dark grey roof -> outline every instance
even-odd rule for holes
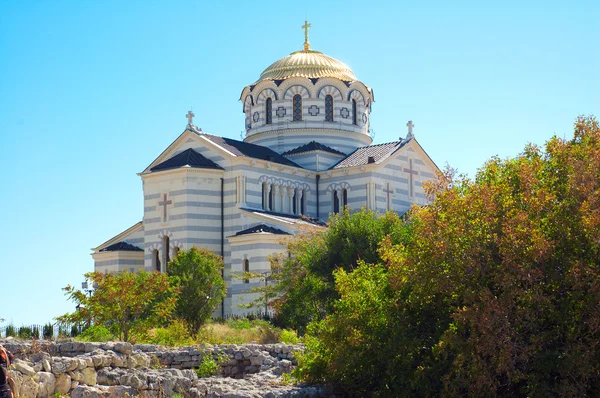
[[[403,140],[405,141],[399,141],[362,147],[358,148],[345,158],[330,168],[334,169],[357,166],[368,164],[369,157],[373,157],[375,163],[377,163],[405,145],[409,141]]]
[[[346,156],[346,154],[330,147],[322,144],[315,141],[312,141],[307,144],[298,147],[290,150],[286,152],[282,153],[283,156],[295,154],[308,152],[318,150],[338,155]]]
[[[275,163],[301,168],[303,168],[294,162],[286,158],[274,151],[266,147],[222,137],[206,134],[201,134],[203,136],[237,156],[246,156],[251,158],[270,161]]]
[[[259,224],[259,225],[240,231],[235,234],[235,236],[239,236],[248,234],[259,233],[267,233],[281,235],[290,235],[290,234],[280,229],[264,224]]]
[[[143,251],[143,249],[128,243],[124,241],[120,241],[105,248],[100,250],[100,252],[122,251]]]
[[[295,215],[280,213],[259,209],[244,208],[240,209],[250,212],[272,216],[277,218],[283,221],[291,222],[302,221],[312,224],[320,226],[326,226],[327,224],[323,221],[319,219],[309,217],[300,215]]]
[[[219,169],[223,170],[223,168],[211,160],[205,157],[193,149],[190,148],[155,166],[150,169],[152,171],[158,171],[177,168],[187,166],[198,168]]]

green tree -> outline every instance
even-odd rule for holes
[[[277,319],[284,326],[293,328],[303,332],[310,321],[323,319],[332,310],[334,302],[339,296],[335,289],[334,280],[334,271],[340,268],[350,272],[358,266],[359,262],[376,263],[380,261],[378,250],[379,242],[388,235],[395,244],[403,241],[407,236],[409,227],[394,213],[390,212],[382,216],[375,212],[365,209],[351,214],[346,207],[343,212],[330,218],[328,230],[316,229],[299,234],[288,245],[289,256],[276,256],[272,262],[273,273],[271,277],[275,282],[276,293],[279,298],[274,301]]]
[[[181,293],[176,305],[176,315],[188,323],[195,334],[200,328],[210,317],[226,294],[226,287],[221,274],[223,267],[223,262],[222,258],[209,250],[193,247],[187,251],[180,251],[177,255],[167,266],[172,284],[178,288]]]
[[[178,290],[169,283],[168,275],[156,272],[150,273],[141,270],[138,274],[128,272],[105,274],[96,272],[85,274],[86,279],[96,286],[94,293],[89,295],[70,286],[64,288],[65,293],[70,300],[76,303],[78,308],[75,312],[64,314],[56,319],[63,324],[69,323],[102,325],[109,326],[122,341],[130,341],[133,332],[141,333],[154,326],[166,323],[170,319],[175,306]]]
[[[544,149],[530,145],[515,159],[491,159],[478,172],[474,180],[458,176],[452,189],[447,189],[447,178],[428,185],[428,193],[436,199],[430,206],[413,209],[409,217],[412,232],[406,242],[395,244],[388,239],[382,241],[378,250],[384,264],[364,265],[354,272],[335,272],[336,286],[340,299],[334,303],[334,310],[323,320],[310,325],[306,349],[297,372],[304,380],[324,382],[351,396],[360,396],[370,393],[395,396],[596,396],[600,394],[600,185],[600,127],[594,117],[580,117],[575,124],[574,138],[568,141],[555,137],[547,142]]]

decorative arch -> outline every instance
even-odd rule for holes
[[[312,83],[308,78],[300,77],[295,77],[284,80],[277,89],[277,90],[280,95],[280,99],[292,98],[291,97],[287,98],[285,94],[288,90],[294,86],[301,86],[306,89],[308,93],[308,97],[313,98],[315,97],[314,85]]]
[[[301,95],[302,99],[307,99],[311,97],[307,88],[301,85],[295,85],[293,86],[292,86],[286,90],[284,95],[284,99],[288,99],[290,100],[296,95]]]
[[[259,105],[264,104],[267,98],[271,98],[273,100],[278,100],[278,98],[277,94],[275,90],[271,88],[265,88],[265,89],[261,91],[257,98],[256,104]]]
[[[364,106],[366,105],[366,102],[364,96],[359,90],[355,89],[354,89],[350,91],[348,95],[348,101],[350,101],[353,99],[357,101],[357,103],[359,103]]]
[[[327,189],[327,192],[331,192],[336,191],[341,189],[345,189],[346,190],[351,191],[351,186],[349,183],[345,182],[340,182],[342,183],[334,183],[329,185]]]
[[[325,99],[326,95],[331,95],[334,101],[340,101],[343,99],[341,91],[338,88],[331,85],[326,85],[321,88],[318,92],[318,98],[321,99]]]

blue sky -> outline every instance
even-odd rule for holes
[[[489,156],[515,157],[527,142],[542,144],[554,134],[570,137],[577,114],[600,114],[600,1],[397,1],[391,2],[314,1],[289,2],[111,1],[0,1],[0,166],[2,171],[0,245],[4,303],[0,317],[15,324],[44,323],[73,308],[60,291],[66,284],[79,285],[83,274],[94,269],[89,250],[142,219],[142,188],[139,173],[185,129],[185,113],[193,106],[197,123],[205,132],[239,139],[244,123],[239,95],[244,86],[254,82],[265,68],[279,58],[302,48],[304,16],[311,22],[311,47],[345,62],[375,93],[371,125],[377,143],[392,141],[406,134],[406,121],[413,120],[417,139],[440,168],[447,163],[472,176]]]

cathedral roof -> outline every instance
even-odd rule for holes
[[[386,158],[394,152],[404,146],[409,141],[405,140],[401,141],[380,144],[357,148],[356,150],[336,164],[330,168],[335,169],[365,165],[372,163],[378,163]]]
[[[235,236],[239,236],[244,235],[256,233],[265,233],[281,235],[290,235],[290,234],[280,229],[264,224],[259,224],[259,225],[240,231],[235,234]]]
[[[327,224],[320,219],[312,218],[302,215],[296,215],[280,213],[259,209],[243,208],[239,208],[252,214],[264,216],[268,218],[290,224],[294,224],[299,222],[303,222],[319,226],[324,226]]]
[[[100,250],[100,252],[121,251],[143,251],[143,249],[123,241],[120,241],[105,248]]]
[[[294,162],[286,158],[269,148],[262,146],[235,140],[228,138],[205,134],[201,135],[236,156],[244,156],[256,159],[265,160],[280,164],[301,168],[301,167]]]
[[[343,81],[350,82],[358,80],[351,69],[342,62],[326,55],[321,52],[307,49],[301,51],[297,51],[275,62],[263,71],[260,76],[259,80],[283,80],[294,77],[316,78],[331,77],[336,78]]]
[[[312,141],[307,144],[298,147],[283,153],[282,154],[283,156],[297,154],[302,153],[319,150],[322,151],[344,156],[347,155],[342,152],[322,144],[315,141]]]
[[[150,169],[152,172],[188,166],[198,168],[219,169],[223,169],[222,167],[202,155],[193,149],[190,148],[155,166]]]

